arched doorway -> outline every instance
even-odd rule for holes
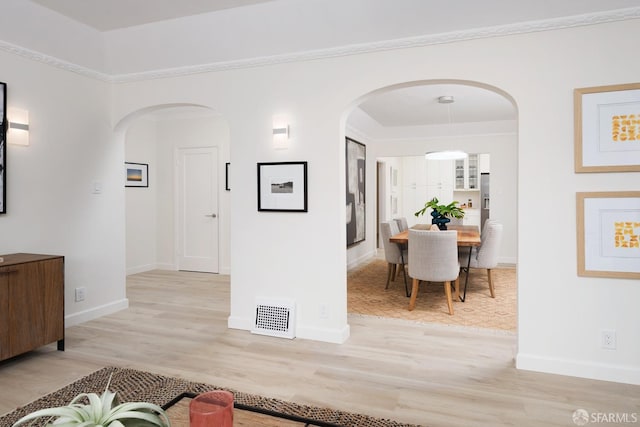
[[[512,324],[515,332],[517,322],[515,268],[517,261],[517,111],[514,100],[506,93],[498,88],[477,82],[449,80],[409,82],[382,88],[369,93],[355,101],[345,116],[345,135],[366,144],[367,154],[367,239],[364,243],[348,249],[348,266],[351,271],[378,253],[377,231],[380,222],[398,217],[408,217],[410,225],[421,220],[413,215],[427,200],[421,191],[429,188],[429,174],[411,180],[407,178],[418,170],[425,172],[424,154],[429,151],[458,149],[470,154],[475,161],[490,159],[490,166],[486,166],[485,180],[492,183],[490,201],[491,217],[503,223],[506,231],[500,254],[500,264],[513,268],[514,294],[508,320],[502,323]],[[449,192],[451,198],[480,208],[484,206],[484,197],[480,192],[479,181],[473,186],[455,186],[455,162],[440,172],[451,176],[451,188]],[[477,225],[481,225],[480,210],[468,209],[469,220],[478,213]],[[438,103],[438,97],[452,96],[455,102],[451,104]],[[409,313],[401,312],[399,318],[412,318]],[[398,284],[398,292],[405,289]],[[405,304],[399,310],[407,311]],[[459,319],[451,317],[453,323]]]
[[[229,163],[229,126],[225,119],[208,107],[189,104],[171,104],[149,107],[130,114],[118,123],[116,131],[124,146],[124,161],[148,164],[149,182],[148,188],[126,188],[126,257],[127,275],[154,269],[199,271],[217,273],[229,271],[229,195],[225,190],[225,163]]]

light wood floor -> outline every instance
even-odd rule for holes
[[[253,335],[246,331],[226,329],[229,310],[229,276],[158,271],[129,276],[128,281],[129,309],[67,329],[66,352],[57,352],[54,344],[0,364],[0,413],[7,412],[107,365],[135,368],[233,388],[245,392],[294,401],[298,403],[324,406],[429,426],[573,426],[572,414],[579,407],[591,412],[640,413],[640,387],[515,370],[514,365],[516,335],[503,332],[475,330],[353,315],[349,317],[351,337],[344,345],[330,344],[298,339],[290,340]]]

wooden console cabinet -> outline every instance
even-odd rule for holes
[[[64,256],[17,253],[0,256],[3,260],[0,264],[0,360],[7,359],[56,341],[58,350],[64,351]]]

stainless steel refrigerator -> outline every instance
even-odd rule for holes
[[[485,221],[490,217],[490,173],[482,173],[480,183],[481,209],[481,227],[484,226]]]

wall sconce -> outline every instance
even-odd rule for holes
[[[7,142],[10,144],[28,146],[29,144],[29,115],[28,111],[14,108],[8,109],[8,117]]]
[[[285,125],[284,127],[273,127],[273,140],[275,148],[281,149],[285,149],[288,147],[289,131],[289,126]]]

